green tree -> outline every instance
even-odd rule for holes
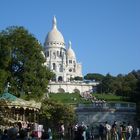
[[[101,80],[105,77],[101,74],[97,73],[89,73],[83,77],[85,78],[83,79],[90,80],[94,80],[98,82],[103,81]]]
[[[75,79],[74,80],[78,81],[82,81],[84,79],[81,77],[77,76],[73,78]]]
[[[111,94],[115,93],[116,90],[115,85],[116,84],[115,81],[115,77],[114,77],[109,74],[108,74],[105,76],[104,77],[100,83],[97,87],[97,91],[101,93],[101,92],[106,93],[113,93]]]
[[[131,73],[126,74],[128,75],[118,75],[117,77],[117,81],[118,85],[116,93],[117,94],[127,97],[131,97],[131,94],[133,94],[133,90],[134,92],[137,86],[137,80],[138,80],[136,76],[131,72]]]
[[[57,101],[52,101],[48,99],[46,99],[42,102],[42,106],[41,110],[40,115],[41,120],[39,121],[44,121],[45,123],[47,122],[48,124],[46,125],[49,125],[53,127],[56,127],[60,125],[60,123],[64,123],[66,125],[70,124],[68,123],[73,123],[75,120],[75,112],[73,108],[74,107],[72,107],[69,105],[65,105],[61,103],[55,102]]]
[[[53,74],[48,70],[44,64],[45,60],[44,56],[42,54],[43,48],[37,39],[25,29],[22,27],[15,27],[15,26],[6,29],[0,33],[0,82],[0,88],[1,92],[3,91],[4,87],[9,81],[10,85],[10,92],[14,93],[15,95],[20,96],[24,95],[28,98],[35,98],[40,99],[45,92],[46,92],[48,81],[52,76]]]

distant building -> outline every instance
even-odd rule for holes
[[[95,81],[94,84],[82,82],[81,81],[77,82],[73,80],[75,77],[83,77],[82,74],[82,66],[81,64],[77,62],[76,56],[74,51],[72,48],[71,42],[69,40],[68,47],[67,49],[66,46],[63,35],[61,33],[58,29],[57,26],[57,22],[55,16],[53,19],[52,31],[48,32],[45,42],[44,46],[44,50],[46,61],[45,65],[52,71],[54,72],[56,76],[54,80],[53,78],[53,81],[50,81],[49,88],[49,92],[55,92],[53,93],[64,92],[68,92],[70,93],[75,92],[79,92],[79,93],[87,91],[91,91],[93,87],[94,86],[96,85]]]

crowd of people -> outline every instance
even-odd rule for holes
[[[94,123],[90,125],[85,125],[83,121],[81,124],[70,125],[67,129],[65,129],[64,124],[60,124],[60,127],[59,127],[57,140],[140,140],[140,132],[139,128],[129,123],[124,123],[126,122],[119,123],[116,121],[115,120],[113,124],[108,124],[110,123],[106,122],[99,123],[95,125]],[[43,125],[38,125],[37,130],[36,129],[34,125],[34,129],[31,130],[31,126],[23,127],[19,128],[19,126],[17,125],[10,128],[4,130],[0,130],[0,140],[52,140],[54,139],[51,128],[44,129],[42,126]]]
[[[4,129],[0,129],[0,140],[52,140],[52,132],[50,128],[44,129],[43,129],[42,125],[39,125],[36,123],[33,124],[23,125],[24,124],[20,125],[22,124],[18,125],[20,124],[15,124],[12,126],[7,127]]]
[[[83,124],[79,125],[75,125],[75,135],[74,140],[140,140],[139,128],[134,126],[133,126],[129,123],[126,124],[125,122],[120,123],[120,124],[115,121],[114,122],[112,125],[107,122],[101,123],[97,126],[90,126],[90,127]],[[96,128],[96,132],[95,130]]]

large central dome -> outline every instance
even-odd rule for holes
[[[57,28],[57,22],[55,16],[53,19],[53,25],[52,29],[48,34],[45,41],[45,45],[48,46],[53,46],[51,45],[55,46],[54,45],[58,47],[59,46],[63,47],[62,46],[64,47],[65,44],[63,36],[59,30]]]

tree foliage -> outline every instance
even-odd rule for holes
[[[135,72],[137,71],[133,71],[125,75],[120,74],[116,76],[111,76],[113,75],[108,74],[105,76],[104,77],[100,83],[97,88],[97,90],[100,94],[102,92],[105,93],[109,93],[119,95],[126,97],[131,97],[131,96],[138,86],[137,85],[138,80],[140,76],[139,71]]]
[[[60,123],[64,123],[66,125],[70,123],[73,123],[75,119],[75,112],[73,108],[74,107],[72,107],[69,105],[64,105],[61,103],[55,102],[57,101],[52,101],[48,99],[46,99],[42,102],[42,106],[40,114],[40,119],[41,119],[40,121],[44,120],[44,121],[48,123],[48,125],[50,125],[54,127],[56,127],[60,125]]]
[[[98,81],[96,82],[102,81],[102,80],[104,76],[102,74],[96,73],[89,73],[83,77],[85,78],[83,79],[89,80],[93,80]]]
[[[9,91],[13,93],[18,96],[26,95],[26,97],[31,98],[41,98],[44,92],[46,92],[48,81],[52,76],[53,75],[44,65],[45,59],[41,52],[42,52],[42,47],[41,45],[36,38],[25,29],[22,27],[10,27],[5,30],[1,32],[0,33],[0,92],[2,93],[8,81],[10,85]]]

